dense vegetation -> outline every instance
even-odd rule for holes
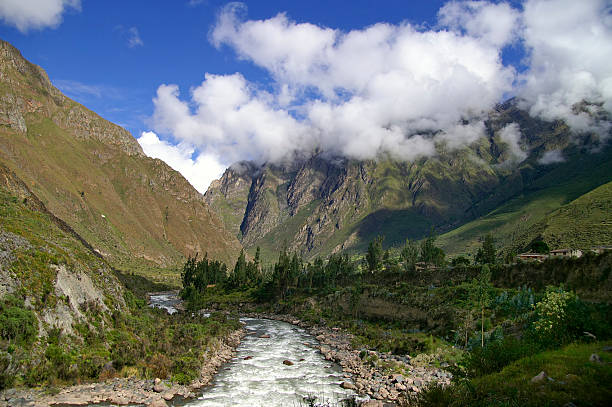
[[[503,252],[497,248],[491,236],[482,237],[480,246],[470,258],[459,256],[448,261],[432,235],[419,243],[408,241],[399,251],[382,250],[382,237],[371,241],[364,257],[335,254],[324,260],[319,258],[305,263],[298,254],[282,250],[276,262],[270,267],[261,266],[258,256],[249,261],[242,254],[232,270],[216,260],[190,258],[184,267],[182,296],[193,310],[202,307],[267,311],[293,314],[305,320],[343,327],[355,335],[355,347],[416,356],[425,352],[431,356],[423,359],[435,364],[448,363],[456,384],[446,388],[433,387],[412,402],[418,405],[541,405],[547,397],[553,406],[563,400],[599,406],[611,389],[605,380],[612,372],[612,368],[581,359],[588,349],[601,349],[612,335],[612,310],[610,292],[611,253],[596,255],[589,253],[578,259],[565,258],[548,260],[542,263],[524,263],[504,264]],[[532,397],[529,380],[544,368],[557,382],[567,375],[581,377],[578,381],[561,389],[547,389],[548,381],[538,395]],[[536,239],[529,244],[536,249],[544,243]],[[560,369],[557,357],[569,361]],[[517,384],[514,394],[509,383]],[[518,375],[516,370],[530,366]],[[533,373],[536,365],[543,368]]]

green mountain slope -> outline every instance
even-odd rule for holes
[[[159,160],[146,157],[135,139],[125,130],[107,121],[61,94],[50,82],[42,69],[26,61],[15,48],[5,42],[0,42],[0,161],[14,171],[44,203],[49,210],[72,227],[114,266],[121,268],[136,268],[148,273],[150,269],[174,267],[181,264],[186,255],[208,252],[210,256],[229,262],[236,258],[241,246],[235,237],[226,232],[222,221],[209,208],[199,193],[178,173]]]
[[[523,192],[481,218],[476,219],[440,236],[438,242],[449,254],[474,253],[480,245],[480,239],[490,233],[496,240],[498,246],[520,250],[530,243],[535,237],[542,237],[552,248],[573,247],[590,247],[596,245],[609,245],[612,241],[609,210],[612,200],[612,193],[609,183],[612,176],[612,165],[611,154],[609,150],[596,154],[579,154],[575,149],[566,162],[554,165],[548,172],[538,178]]]

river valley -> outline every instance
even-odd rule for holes
[[[231,361],[224,365],[201,395],[183,405],[190,406],[293,406],[307,405],[303,397],[316,396],[317,403],[328,402],[336,404],[341,400],[356,394],[351,390],[340,387],[341,382],[351,382],[343,374],[341,368],[336,364],[326,360],[318,350],[318,341],[302,328],[285,322],[258,318],[241,318],[247,333],[236,350],[236,355]],[[171,313],[176,311],[175,307],[178,302],[174,295],[167,293],[161,293],[150,296],[151,305],[165,309]]]

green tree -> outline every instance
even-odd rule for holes
[[[422,241],[421,245],[420,260],[428,264],[433,264],[437,266],[443,266],[445,259],[445,254],[443,250],[435,245],[436,237],[432,232],[429,237]]]
[[[550,249],[546,242],[544,241],[540,238],[538,238],[531,242],[529,246],[527,247],[527,251],[534,252],[532,253],[548,254],[550,251]]]
[[[419,248],[416,242],[411,240],[407,239],[401,251],[400,255],[404,263],[404,267],[405,271],[414,271],[416,262],[418,261],[419,255]]]
[[[368,265],[368,270],[373,272],[381,268],[383,256],[383,249],[382,245],[384,238],[383,236],[377,236],[374,240],[369,243],[368,248],[366,255],[366,261]]]
[[[487,234],[482,242],[482,247],[478,249],[477,253],[475,257],[475,262],[478,264],[495,264],[497,259],[497,251],[494,240],[491,234]]]
[[[484,315],[486,308],[491,304],[491,291],[492,287],[491,280],[491,273],[488,265],[483,265],[477,278],[472,281],[472,292],[473,304],[478,311],[480,311],[481,317],[481,346],[484,346]]]

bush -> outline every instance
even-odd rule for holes
[[[3,351],[0,351],[0,390],[11,387],[13,385],[15,376],[11,368],[12,366],[12,355]]]
[[[36,318],[33,312],[25,308],[22,302],[13,297],[7,297],[0,304],[0,338],[12,341],[18,344],[28,347],[34,342],[38,334],[38,326]]]
[[[168,377],[170,373],[171,364],[172,364],[171,360],[165,355],[160,353],[155,353],[149,360],[147,367],[151,372],[153,377],[164,379]]]
[[[58,378],[63,379],[67,379],[69,376],[70,367],[71,363],[71,356],[64,352],[62,348],[54,344],[50,344],[47,348],[45,352],[45,356],[50,364],[51,374]]]
[[[482,347],[478,346],[473,348],[471,352],[466,353],[461,363],[464,367],[468,377],[473,378],[500,371],[512,362],[526,356],[534,354],[540,350],[538,346],[529,342],[519,340],[513,337],[504,337],[506,338],[491,342]]]
[[[200,361],[194,357],[188,356],[184,356],[174,361],[172,368],[173,376],[174,380],[182,384],[187,384],[198,377],[200,366]]]

